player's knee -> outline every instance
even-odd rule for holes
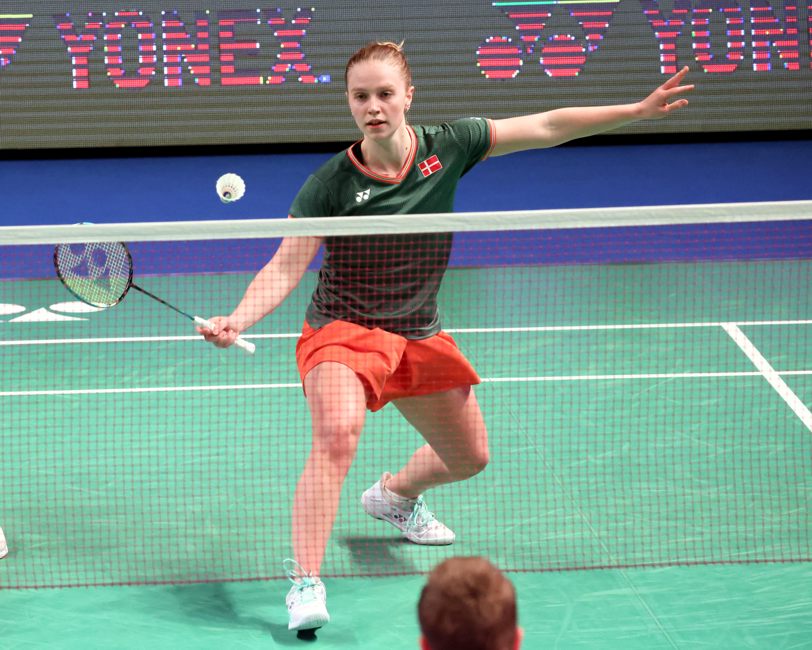
[[[490,455],[487,447],[481,450],[472,458],[471,467],[471,476],[481,473],[486,468],[490,461]]]
[[[348,469],[355,455],[363,423],[351,419],[338,419],[320,427],[314,433],[314,451],[320,452],[325,455],[330,462]]]
[[[490,461],[490,457],[488,447],[474,450],[463,459],[456,463],[452,470],[458,480],[463,480],[474,476],[482,472],[486,467]]]

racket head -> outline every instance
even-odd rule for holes
[[[65,287],[78,299],[94,307],[107,308],[118,304],[126,295],[132,285],[133,273],[132,256],[123,242],[99,242],[93,243],[59,244],[55,247],[53,260],[57,275]]]

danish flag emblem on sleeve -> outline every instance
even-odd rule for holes
[[[443,168],[442,165],[437,155],[432,155],[432,156],[418,164],[418,167],[424,177],[427,177]]]

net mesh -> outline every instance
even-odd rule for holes
[[[295,347],[314,292],[321,310],[342,309],[366,326],[434,331],[433,293],[425,288],[445,272],[437,294],[441,323],[482,378],[474,390],[489,434],[490,464],[471,479],[434,488],[424,495],[429,508],[458,535],[453,546],[429,547],[406,543],[395,528],[364,513],[359,496],[387,471],[399,471],[423,440],[394,404],[367,415],[321,569],[324,576],[391,575],[424,572],[449,555],[485,555],[506,570],[533,571],[708,563],[810,561],[812,464],[812,203],[800,203],[565,213],[501,214],[116,225],[0,229],[0,412],[2,498],[0,518],[11,552],[0,564],[0,588],[244,580],[282,577],[281,561],[291,555],[291,511],[296,485],[311,448],[311,418],[295,363]],[[53,274],[53,244],[87,241],[126,241],[134,259],[135,283],[205,317],[232,312],[252,278],[285,239],[319,235],[339,244],[318,256],[282,306],[244,334],[258,346],[254,356],[205,344],[186,320],[137,292],[108,310],[77,303]],[[317,271],[325,259],[344,279],[326,278]],[[336,386],[331,413],[343,413],[342,386]],[[450,465],[466,462],[446,451]]]

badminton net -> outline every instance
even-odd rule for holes
[[[424,572],[450,554],[486,555],[505,570],[528,571],[811,560],[809,508],[812,472],[812,201],[502,213],[0,228],[0,439],[1,521],[11,552],[0,564],[0,588],[171,583],[277,578],[290,549],[292,495],[310,449],[310,417],[295,363],[295,346],[316,285],[321,252],[287,302],[244,334],[258,349],[253,356],[205,344],[187,320],[135,291],[114,308],[98,309],[75,300],[58,281],[52,267],[53,245],[124,240],[132,253],[136,283],[170,303],[204,317],[231,313],[251,280],[285,238],[323,237],[351,289],[339,304],[367,327],[432,329],[433,307],[419,293],[424,279],[444,274],[438,297],[442,329],[451,335],[482,379],[474,389],[489,433],[490,464],[473,478],[428,491],[426,505],[458,535],[453,546],[427,547],[405,543],[395,528],[364,513],[359,496],[386,471],[397,472],[422,440],[392,404],[368,416],[347,481],[321,573],[326,576],[395,575]],[[415,322],[395,317],[404,300],[416,301]],[[358,316],[371,303],[384,320]]]

